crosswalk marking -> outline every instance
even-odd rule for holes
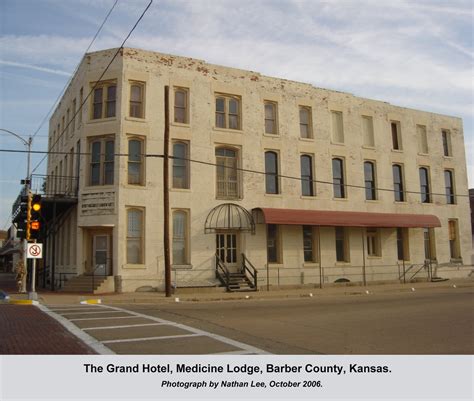
[[[110,326],[94,327],[86,328],[82,328],[82,330],[88,330],[86,331],[95,330],[116,329],[124,328],[137,327],[153,326],[164,325],[164,323],[145,323],[143,324],[136,324],[126,325]]]
[[[138,338],[125,339],[109,340],[102,341],[103,344],[117,343],[130,342],[137,342],[144,341],[159,340],[177,338],[195,337],[202,336],[201,334],[183,334],[183,335],[161,336],[150,337]]]

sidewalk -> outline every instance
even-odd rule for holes
[[[90,294],[39,292],[37,297],[42,304],[66,304],[77,303],[87,299],[101,299],[104,304],[153,303],[198,302],[234,301],[250,299],[254,300],[275,299],[293,299],[309,297],[344,296],[362,296],[390,293],[411,292],[413,287],[416,291],[423,291],[437,289],[459,288],[468,287],[474,288],[474,279],[457,279],[440,282],[424,282],[401,284],[397,283],[383,284],[376,284],[365,286],[329,286],[322,289],[318,288],[280,289],[262,290],[255,292],[234,292],[230,293],[224,292],[220,289],[182,289],[178,288],[172,296],[168,298],[161,292],[140,292],[116,294]],[[12,299],[27,298],[24,294],[11,295]]]

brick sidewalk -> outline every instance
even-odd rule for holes
[[[0,304],[0,354],[84,354],[94,354],[96,353],[83,343],[56,321],[41,311],[36,306]]]

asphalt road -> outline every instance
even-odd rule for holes
[[[373,295],[337,296],[276,300],[252,300],[217,302],[180,303],[161,305],[121,305],[121,308],[187,325],[235,340],[275,354],[474,354],[473,328],[474,316],[474,289],[470,288],[428,289],[421,292],[402,292],[393,294]]]

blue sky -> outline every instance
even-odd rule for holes
[[[396,105],[463,117],[470,188],[474,186],[474,175],[473,4],[471,0],[429,1],[316,1],[286,1],[282,0],[240,1],[221,0],[167,1],[156,0],[126,45],[168,53],[204,59],[208,62],[256,71],[268,75],[310,83],[316,86],[349,92],[359,96],[383,100]],[[52,106],[114,1],[109,0],[0,0],[0,127],[25,136],[33,134]],[[90,51],[119,46],[149,0],[120,0]],[[26,155],[0,153],[0,229],[5,228],[12,204],[20,189],[20,180],[26,175]],[[47,146],[47,121],[34,139],[33,150],[45,150]],[[0,132],[0,148],[23,149],[20,141]],[[42,156],[32,156],[33,168]],[[45,162],[35,172],[44,173]]]

